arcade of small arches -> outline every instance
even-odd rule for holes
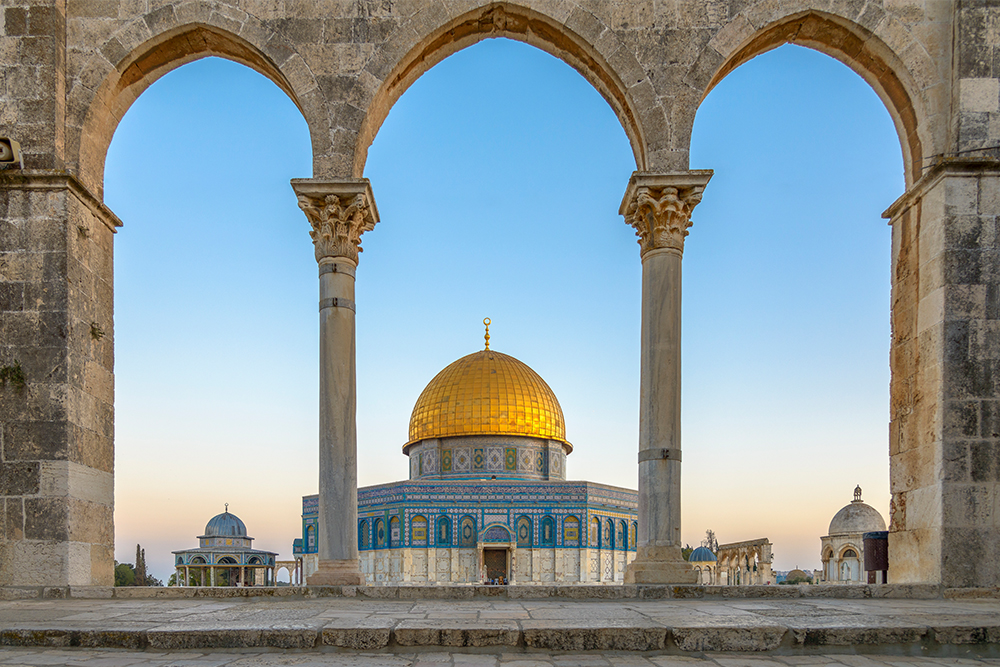
[[[1000,168],[1000,99],[997,79],[988,67],[1000,36],[976,33],[972,27],[1000,19],[1000,8],[978,3],[919,3],[905,8],[880,0],[756,0],[686,5],[679,11],[615,0],[436,3],[432,12],[419,0],[298,3],[293,22],[282,7],[224,0],[173,0],[147,12],[143,3],[81,10],[76,2],[56,16],[47,6],[18,9],[24,19],[3,24],[10,47],[33,55],[11,63],[5,96],[5,107],[40,109],[38,125],[2,118],[0,136],[27,134],[25,168],[0,171],[5,201],[24,201],[3,214],[24,234],[3,236],[1,251],[13,258],[42,257],[46,269],[2,278],[45,297],[2,315],[15,321],[57,316],[64,336],[42,341],[32,327],[4,342],[4,355],[43,356],[65,372],[28,377],[28,394],[84,396],[80,409],[68,412],[55,402],[30,414],[0,404],[0,426],[26,433],[58,431],[53,449],[24,451],[23,485],[5,501],[8,508],[43,498],[54,507],[51,518],[4,537],[1,585],[97,586],[113,582],[113,511],[114,335],[98,340],[82,334],[95,321],[113,334],[113,235],[122,222],[102,203],[104,158],[114,130],[132,102],[159,77],[185,63],[211,54],[243,63],[273,80],[301,109],[313,139],[313,177],[292,181],[299,205],[311,226],[319,281],[320,376],[319,567],[308,583],[360,584],[354,368],[355,348],[355,279],[361,237],[380,221],[371,185],[363,176],[368,147],[396,99],[424,72],[447,55],[485,38],[502,37],[528,42],[568,62],[593,84],[617,114],[633,148],[637,170],[628,181],[619,211],[638,236],[642,269],[639,478],[635,556],[623,578],[634,583],[692,583],[696,575],[680,554],[680,287],[685,239],[712,172],[689,169],[688,150],[695,112],[709,90],[738,65],[784,42],[812,47],[846,63],[876,90],[896,124],[905,165],[907,192],[886,211],[893,233],[890,447],[890,581],[995,587],[997,569],[961,566],[1000,540],[1000,526],[987,522],[1000,481],[994,470],[976,470],[971,448],[1000,450],[1000,437],[986,424],[1000,403],[996,384],[984,380],[999,354],[984,331],[995,314],[986,297],[1000,288],[1000,276],[983,268],[997,259],[976,233],[951,233],[959,218],[966,229],[989,224],[1000,212]],[[92,476],[86,498],[46,492],[75,484],[39,484],[44,474]],[[40,569],[28,543],[58,554]],[[947,265],[960,252],[963,270],[924,270]],[[830,560],[850,561],[849,550],[833,548]],[[31,40],[42,39],[66,48],[39,49]],[[367,56],[345,58],[344,42]],[[343,29],[311,30],[315,21]]]
[[[426,546],[471,548],[476,546],[480,533],[476,527],[476,518],[467,514],[458,518],[457,525],[454,516],[442,515],[431,521],[425,516],[419,514],[410,518],[410,539],[406,544],[414,546]],[[561,537],[558,547],[580,547],[580,519],[573,514],[558,519],[552,516],[543,516],[540,522],[540,529],[533,528],[535,522],[532,517],[522,515],[516,518],[516,545],[522,547],[557,547],[557,520],[561,525]],[[634,542],[638,522],[611,518],[602,519],[595,516],[589,520],[586,546],[605,549],[634,550]],[[359,523],[359,549],[364,550],[400,548],[404,543],[400,536],[400,518],[394,515],[388,522],[388,531],[385,518],[361,519]],[[316,529],[308,525],[307,530],[310,534]],[[432,524],[435,530],[428,529]]]
[[[699,547],[692,552],[688,559],[698,576],[698,583],[705,585],[770,585],[776,582],[772,566],[772,545],[767,538],[720,545],[716,554],[706,547]]]

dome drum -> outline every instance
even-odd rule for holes
[[[410,479],[483,479],[487,478],[508,479],[560,480],[565,479],[565,458],[569,447],[564,442],[539,438],[506,435],[502,436],[464,436],[428,439],[409,444],[408,451],[410,462]]]

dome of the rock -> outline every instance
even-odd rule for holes
[[[572,448],[566,440],[563,412],[555,395],[543,379],[527,365],[511,356],[488,349],[465,356],[452,363],[434,377],[419,396],[412,413],[409,425],[409,439],[403,451],[415,442],[435,438],[484,435],[532,437],[558,441],[565,445],[567,453]]]

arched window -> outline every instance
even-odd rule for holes
[[[564,534],[563,538],[564,546],[578,546],[580,533],[579,524],[579,520],[574,516],[569,516],[564,519]]]
[[[637,522],[630,522],[629,531],[629,536],[628,543],[630,550],[636,551]]]
[[[532,543],[532,522],[530,518],[526,516],[520,516],[517,521],[517,543],[519,547],[523,546],[528,548]]]
[[[390,518],[390,534],[388,547],[393,548],[397,548],[401,545],[400,524],[400,520],[396,515]]]
[[[426,517],[419,515],[411,518],[411,546],[426,546],[428,542],[428,537],[427,528],[428,526]]]
[[[600,531],[600,522],[598,518],[594,517],[589,521],[588,542],[588,546],[593,547],[599,547]]]
[[[547,516],[543,518],[541,525],[541,544],[544,546],[553,546],[555,543],[555,522],[551,516]]]
[[[476,547],[476,530],[475,519],[470,516],[464,516],[461,522],[460,535],[460,546],[465,547]]]
[[[619,521],[617,525],[616,544],[617,548],[621,550],[626,550],[628,547],[627,527],[625,521]]]
[[[437,546],[450,546],[451,542],[450,535],[451,522],[447,516],[441,516],[437,521],[437,527],[435,539]]]
[[[386,545],[386,536],[385,523],[383,519],[379,518],[375,524],[375,543],[377,548],[384,548]]]
[[[308,525],[306,531],[307,553],[315,552],[316,546],[316,530],[314,525]]]
[[[857,558],[857,553],[852,549],[848,549],[843,553],[842,558]]]
[[[362,520],[359,524],[359,536],[358,538],[359,548],[364,549],[370,548],[371,544],[370,526],[368,520]]]
[[[613,540],[614,530],[614,522],[611,518],[605,520],[603,528],[602,545],[601,543],[602,548],[609,549],[613,549],[615,545]]]

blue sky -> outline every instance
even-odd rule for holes
[[[715,169],[687,241],[683,273],[683,540],[695,545],[711,527],[722,542],[769,536],[779,569],[819,567],[819,538],[858,482],[883,516],[888,508],[888,386],[890,230],[879,215],[904,190],[900,147],[888,114],[870,87],[841,63],[807,49],[786,46],[752,60],[728,76],[704,101],[696,119],[690,166]],[[368,485],[407,477],[402,450],[410,411],[423,386],[448,362],[482,347],[482,318],[491,317],[491,347],[521,359],[544,377],[561,400],[573,451],[568,476],[635,488],[638,417],[640,262],[635,236],[616,211],[635,163],[626,136],[607,102],[570,66],[530,46],[502,39],[480,43],[448,58],[418,80],[396,103],[372,145],[366,167],[383,220],[364,239],[357,283],[359,482]],[[318,318],[316,268],[306,220],[287,181],[312,175],[308,130],[297,109],[272,82],[240,65],[211,58],[184,66],[161,79],[139,98],[118,128],[106,161],[106,201],[125,223],[116,239],[116,539],[119,560],[131,561],[139,541],[156,576],[170,575],[170,550],[193,546],[205,523],[228,502],[261,546],[287,557],[298,530],[299,497],[316,491]]]

